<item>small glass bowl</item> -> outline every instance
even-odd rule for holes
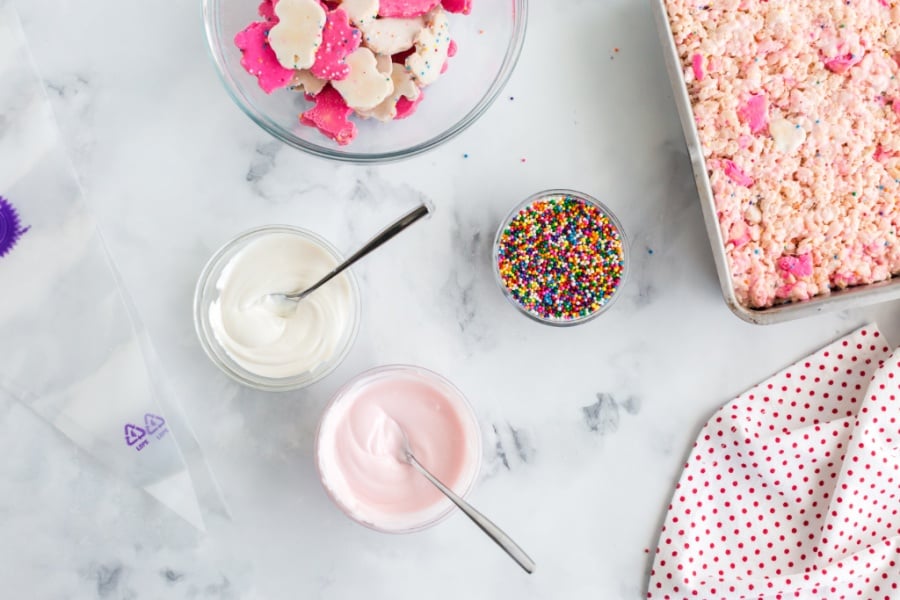
[[[473,408],[462,392],[444,377],[425,368],[408,365],[388,365],[371,369],[355,377],[337,391],[324,410],[317,429],[315,444],[315,465],[324,489],[335,505],[351,519],[375,531],[394,534],[411,533],[430,528],[446,519],[456,508],[448,498],[442,498],[429,508],[417,513],[418,518],[411,518],[409,522],[392,526],[368,521],[355,514],[330,488],[321,467],[321,459],[323,440],[323,428],[336,406],[352,392],[377,380],[389,378],[410,378],[425,382],[443,391],[449,399],[454,401],[466,432],[469,467],[458,483],[443,482],[463,499],[471,492],[478,478],[482,465],[482,442],[481,431]]]
[[[355,163],[383,163],[411,157],[440,146],[466,129],[482,116],[502,91],[514,70],[524,43],[529,0],[477,0],[470,15],[451,14],[451,33],[458,46],[458,54],[450,60],[447,72],[426,91],[426,98],[410,118],[381,123],[374,119],[354,119],[360,133],[348,146],[340,146],[314,128],[301,125],[297,116],[312,105],[299,92],[282,89],[266,94],[240,64],[242,54],[234,44],[234,36],[252,22],[261,20],[256,11],[260,0],[202,0],[203,16],[209,49],[226,90],[241,110],[260,127],[276,138],[293,147],[320,157]]]
[[[552,326],[565,327],[577,325],[590,321],[610,309],[625,285],[629,269],[628,261],[629,257],[627,236],[620,222],[611,210],[598,200],[587,194],[567,189],[551,189],[533,195],[517,205],[511,210],[500,226],[495,237],[492,257],[495,280],[508,301],[526,316],[538,322]],[[574,319],[566,319],[545,317],[530,311],[517,300],[505,284],[499,268],[500,247],[502,236],[516,216],[524,209],[538,201],[559,196],[570,197],[595,207],[608,218],[619,234],[621,241],[622,271],[619,283],[610,297],[595,311]]]
[[[346,270],[340,277],[346,277],[350,285],[353,308],[351,316],[352,320],[331,359],[310,371],[289,377],[275,378],[261,376],[248,370],[231,358],[216,338],[209,319],[210,306],[218,297],[217,283],[222,273],[233,257],[255,240],[273,234],[291,234],[314,243],[334,258],[336,263],[343,262],[344,258],[336,248],[325,239],[305,229],[284,225],[271,225],[260,227],[244,232],[223,246],[209,259],[199,278],[194,295],[194,323],[199,340],[208,357],[227,375],[241,384],[264,391],[289,391],[309,386],[330,374],[346,357],[357,337],[361,314],[361,301],[358,283],[351,269]]]

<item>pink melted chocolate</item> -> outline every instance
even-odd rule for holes
[[[467,415],[464,402],[449,389],[417,372],[395,371],[366,378],[352,387],[328,409],[320,428],[318,446],[318,463],[323,482],[335,500],[354,518],[383,529],[414,528],[439,515],[444,498],[426,479],[403,460],[402,429],[417,459],[436,476],[458,492],[470,481],[477,464],[478,446],[476,429]]]

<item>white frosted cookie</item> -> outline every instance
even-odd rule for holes
[[[392,56],[385,54],[376,54],[376,66],[378,71],[386,75],[390,76],[393,67]]]
[[[370,110],[357,111],[359,115],[367,118],[371,117],[386,122],[395,119],[397,115],[397,105],[400,99],[404,97],[411,101],[417,100],[421,92],[404,65],[393,64],[391,77],[393,84],[393,91],[384,101],[374,108]]]
[[[421,16],[410,18],[380,18],[369,22],[362,27],[364,44],[374,52],[391,55],[408,50],[414,46],[416,38],[425,26],[425,19]]]
[[[350,68],[350,73],[346,79],[332,82],[332,86],[341,94],[348,106],[356,110],[370,110],[377,106],[391,94],[394,86],[391,77],[379,71],[375,55],[369,49],[361,47],[346,57],[346,62]]]
[[[322,41],[322,31],[326,22],[326,13],[317,0],[279,0],[274,9],[279,21],[269,32],[268,41],[280,64],[286,69],[308,69],[314,64],[317,50]]]
[[[415,40],[416,51],[406,59],[406,66],[413,78],[421,88],[429,85],[438,79],[448,58],[451,41],[447,16],[442,7],[437,7],[426,16],[426,27],[420,31]]]
[[[379,7],[379,0],[342,0],[339,7],[346,12],[351,22],[360,29],[364,29],[369,23],[375,21],[378,15]]]
[[[309,70],[296,70],[289,84],[294,89],[305,91],[304,92],[313,96],[319,93],[327,85],[328,81],[317,78]]]

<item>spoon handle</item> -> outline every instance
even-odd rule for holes
[[[533,573],[536,565],[523,549],[514,542],[511,538],[489,519],[456,494],[435,477],[410,454],[406,455],[412,465],[425,477],[444,494],[484,532],[496,542],[499,546],[529,574]]]
[[[301,292],[285,295],[286,298],[299,301],[315,291],[362,258],[387,242],[420,219],[430,214],[431,208],[424,203],[419,206],[384,229],[374,237],[361,248],[312,286]]]

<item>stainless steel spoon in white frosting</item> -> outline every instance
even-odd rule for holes
[[[358,261],[390,240],[410,226],[433,212],[433,207],[428,203],[423,203],[381,231],[362,247],[311,286],[301,291],[269,294],[261,299],[271,307],[272,312],[284,316],[292,314],[296,309],[297,304],[323,286]]]

